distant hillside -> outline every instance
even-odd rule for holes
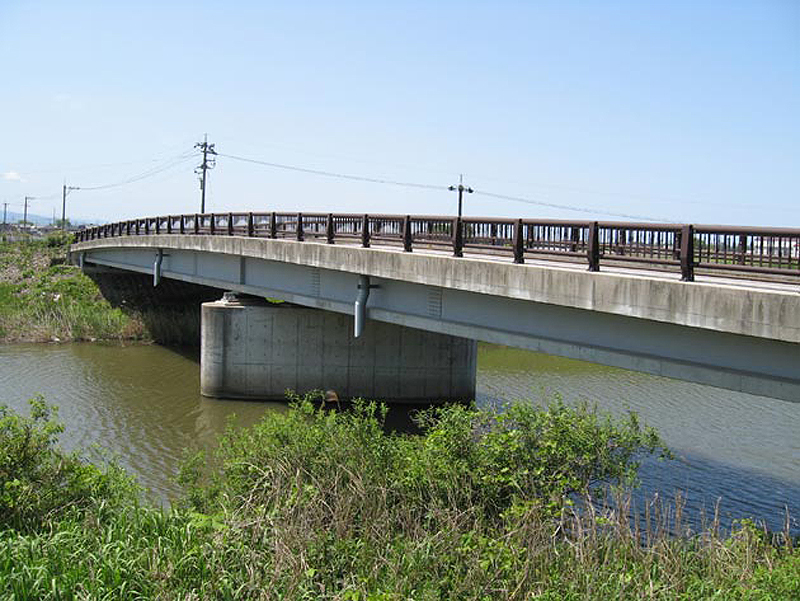
[[[36,225],[49,225],[53,221],[52,216],[48,217],[29,213],[27,216],[28,221]],[[23,219],[23,213],[8,211],[6,218],[7,223],[15,224]],[[103,220],[95,220],[75,218],[68,218],[73,225],[97,224],[105,222]],[[60,220],[60,214],[55,217]],[[2,217],[0,214],[0,224]]]

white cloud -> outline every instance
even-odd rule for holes
[[[23,181],[23,180],[19,173],[14,171],[9,171],[2,174],[2,179],[9,181]]]

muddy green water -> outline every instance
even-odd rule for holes
[[[771,527],[782,527],[786,506],[794,518],[792,529],[800,532],[796,519],[800,516],[800,404],[758,397],[504,347],[480,345],[477,382],[479,404],[519,400],[542,403],[559,396],[569,403],[586,401],[617,415],[633,410],[647,423],[655,426],[680,459],[670,463],[645,462],[642,472],[642,495],[658,492],[670,498],[677,489],[686,492],[695,515],[721,498],[726,519],[753,516],[765,519]],[[60,417],[67,427],[62,442],[68,448],[100,447],[118,456],[122,464],[133,472],[156,500],[167,501],[179,492],[173,479],[185,449],[210,449],[234,413],[239,425],[253,424],[267,411],[282,411],[284,404],[205,399],[199,393],[199,366],[195,355],[157,346],[82,344],[55,345],[0,345],[0,402],[27,412],[27,399],[38,394],[60,407]]]

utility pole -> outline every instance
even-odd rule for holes
[[[28,196],[24,196],[24,209],[23,224],[22,222],[23,228],[27,225],[27,214],[28,204],[29,200],[33,200],[36,198]]]
[[[4,201],[3,205],[4,205],[3,218],[3,222],[4,230],[7,223],[7,208],[9,203]]]
[[[468,193],[473,193],[474,191],[471,187],[467,187],[463,185],[463,174],[460,174],[458,186],[450,185],[447,190],[453,191],[458,190],[458,217],[460,218],[462,215],[462,204],[463,192],[465,191]]]
[[[195,173],[201,176],[200,180],[201,198],[201,214],[205,212],[205,203],[207,176],[207,170],[215,168],[215,159],[216,153],[214,144],[208,144],[207,138],[207,134],[204,134],[204,139],[202,143],[196,143],[194,147],[202,150],[202,164],[195,169]]]
[[[69,191],[78,190],[81,188],[77,187],[73,187],[67,186],[65,182],[62,189],[62,211],[61,224],[62,230],[66,231],[66,215],[65,211],[66,203],[66,198]]]

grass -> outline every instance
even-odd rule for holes
[[[745,519],[723,538],[713,518],[703,532],[693,533],[680,526],[681,501],[651,504],[646,520],[630,520],[624,492],[617,492],[616,504],[583,504],[581,500],[610,484],[633,483],[637,458],[648,452],[665,453],[655,433],[640,426],[634,417],[615,423],[587,408],[514,406],[499,414],[460,406],[441,408],[420,414],[421,435],[387,433],[381,424],[386,411],[379,405],[359,404],[351,411],[329,411],[297,398],[286,413],[270,413],[252,429],[229,429],[213,462],[196,455],[187,462],[180,478],[186,495],[168,511],[144,504],[128,476],[112,465],[95,467],[58,451],[52,410],[38,402],[28,419],[5,412],[0,420],[0,448],[28,450],[0,454],[0,549],[0,597],[19,599],[588,599],[797,599],[800,592],[800,553],[786,533],[769,533]],[[35,504],[15,505],[16,490],[26,490]]]
[[[146,337],[146,330],[140,317],[113,307],[103,298],[94,282],[77,267],[64,263],[69,242],[68,237],[57,235],[46,239],[31,239],[18,242],[0,242],[0,342],[41,341],[71,341],[97,339],[129,339]]]

